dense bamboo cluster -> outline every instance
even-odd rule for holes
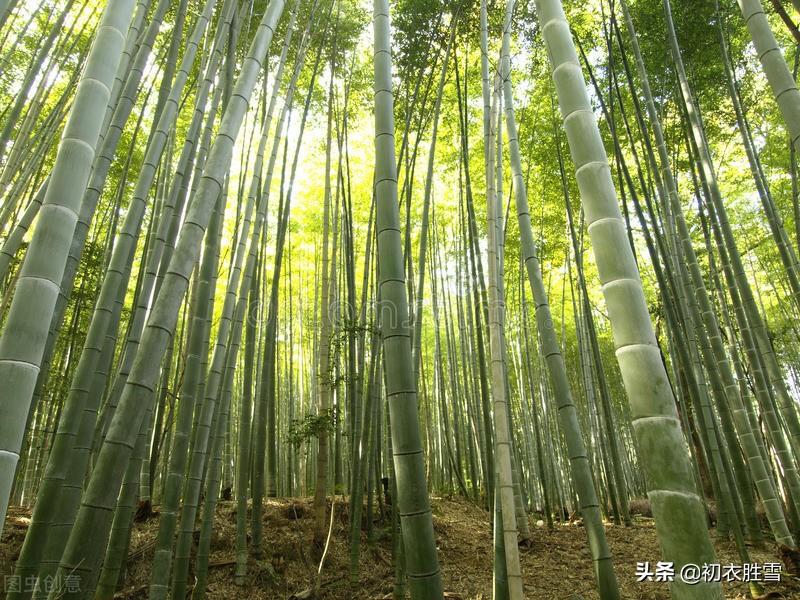
[[[9,599],[112,598],[124,586],[134,524],[158,516],[146,594],[152,600],[207,596],[213,535],[221,502],[236,514],[230,581],[248,591],[253,567],[270,556],[272,534],[263,513],[271,497],[314,497],[308,597],[320,596],[337,510],[346,505],[349,570],[343,597],[361,597],[363,547],[391,538],[393,598],[441,599],[449,586],[439,551],[431,496],[457,495],[483,509],[493,528],[494,598],[533,598],[521,558],[542,528],[581,520],[598,598],[618,600],[624,579],[607,536],[608,527],[637,527],[632,502],[652,511],[663,560],[682,566],[716,563],[715,541],[731,539],[742,562],[750,564],[753,545],[791,554],[800,531],[800,261],[800,93],[797,86],[800,3],[718,0],[710,4],[671,0],[522,1],[320,0],[0,0],[0,534],[10,506],[32,511],[24,539],[6,579],[26,583],[3,590]],[[685,582],[679,575],[668,587],[675,599],[723,599],[720,581]]]

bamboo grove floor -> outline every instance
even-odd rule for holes
[[[208,593],[208,599],[245,598],[259,600],[288,600],[308,589],[316,565],[312,564],[309,548],[312,523],[310,498],[267,499],[264,514],[265,555],[263,560],[250,562],[247,583],[243,588],[233,585],[233,566],[235,542],[235,502],[219,502],[212,548]],[[446,590],[451,600],[487,600],[491,598],[492,566],[492,540],[488,513],[463,499],[434,498],[432,502],[435,528]],[[583,527],[578,523],[562,524],[549,531],[532,520],[533,540],[529,547],[523,549],[522,562],[527,599],[568,600],[578,593],[586,600],[597,599]],[[372,600],[392,597],[391,543],[387,535],[375,543],[362,545],[360,586],[355,591],[349,588],[347,530],[347,504],[338,499],[331,545],[323,573],[320,598]],[[636,583],[636,563],[640,561],[656,562],[659,557],[659,548],[652,519],[636,516],[634,527],[606,526],[623,598],[637,600],[668,600],[665,583]],[[125,587],[115,597],[127,600],[145,599],[158,523],[156,516],[136,524],[132,537]],[[29,521],[30,511],[13,507],[9,512],[0,546],[0,578],[10,575]],[[800,598],[800,580],[784,573],[782,582],[764,587],[768,598]],[[778,561],[777,549],[770,543],[760,548],[751,548],[751,561],[761,563]],[[717,540],[718,563],[739,563],[734,543]],[[725,584],[726,598],[748,598],[746,583]]]

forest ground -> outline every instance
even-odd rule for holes
[[[238,587],[233,584],[235,549],[236,506],[234,502],[219,502],[211,551],[208,599],[246,598],[256,600],[290,600],[296,595],[302,599],[317,565],[312,562],[309,543],[312,529],[311,498],[267,499],[264,514],[265,554],[261,561],[250,560],[246,586]],[[492,541],[489,513],[464,499],[434,498],[432,504],[437,541],[446,590],[450,600],[489,600],[492,596]],[[533,541],[521,554],[526,596],[531,599],[568,600],[579,594],[586,600],[597,599],[584,529],[580,523],[556,524],[552,531],[536,526],[535,515],[531,521]],[[363,543],[361,557],[361,581],[356,591],[349,588],[348,505],[339,499],[336,503],[334,529],[322,579],[320,598],[372,600],[392,597],[391,541],[387,534],[374,543]],[[642,561],[656,562],[659,558],[659,548],[652,519],[637,516],[631,528],[607,524],[606,529],[623,598],[637,600],[668,600],[666,583],[636,583],[636,563]],[[125,584],[116,597],[125,600],[146,599],[158,519],[154,516],[134,525]],[[11,507],[0,544],[0,578],[10,574],[29,522],[30,511]],[[781,582],[764,586],[769,598],[800,598],[800,580],[784,573]],[[774,544],[751,548],[751,561],[760,563],[780,561]],[[718,562],[740,564],[732,542],[716,540]],[[726,598],[749,599],[745,583],[725,584]]]

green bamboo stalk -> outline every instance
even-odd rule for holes
[[[697,301],[695,305],[700,310],[701,322],[705,325],[714,358],[707,355],[706,363],[713,366],[707,370],[713,387],[724,389],[723,401],[731,404],[733,422],[755,484],[761,497],[774,535],[784,543],[793,541],[789,531],[767,469],[757,445],[755,431],[751,429],[745,408],[749,394],[740,395],[726,355],[718,324],[714,315],[688,234],[677,196],[677,188],[660,120],[658,116],[630,14],[627,7],[627,3],[623,0],[621,4],[645,98],[645,103],[659,154],[667,203],[671,204],[681,230],[681,249],[688,262]],[[689,307],[693,306],[693,296],[688,295]],[[704,343],[700,350],[709,351]],[[706,339],[701,330],[701,340]],[[723,382],[716,383],[720,376]]]
[[[320,340],[318,350],[319,385],[318,390],[318,415],[323,416],[331,409],[332,393],[335,385],[331,357],[331,349],[334,323],[335,297],[333,284],[330,279],[335,276],[336,242],[329,251],[329,243],[331,227],[331,169],[334,75],[334,65],[331,61],[331,75],[329,80],[323,203],[323,225],[321,273]],[[325,541],[328,480],[328,431],[322,427],[317,434],[318,446],[316,463],[317,467],[313,504],[314,516],[313,539],[315,558],[321,558]]]
[[[533,234],[525,180],[523,176],[518,132],[513,102],[513,94],[510,67],[510,33],[513,2],[509,2],[504,28],[503,47],[501,54],[501,73],[504,89],[504,97],[510,159],[513,176],[513,186],[521,240],[522,257],[527,273],[535,305],[535,312],[542,353],[545,359],[558,408],[558,418],[567,443],[573,482],[577,491],[594,563],[595,575],[601,598],[619,599],[619,591],[602,522],[602,518],[575,404],[572,397],[563,356],[560,349],[541,272],[540,261]]]
[[[485,160],[487,177],[487,194],[488,274],[487,289],[489,297],[489,323],[494,422],[496,471],[495,492],[495,589],[512,600],[521,600],[524,596],[518,544],[518,528],[512,471],[512,449],[510,435],[509,405],[505,364],[505,345],[504,332],[505,306],[501,284],[497,213],[494,142],[494,137],[491,127],[498,110],[500,101],[496,93],[488,118],[484,117]],[[488,77],[483,77],[484,113],[487,109]],[[482,39],[486,38],[486,29],[482,28]],[[482,75],[488,75],[488,69],[482,70]]]
[[[702,498],[697,495],[687,450],[668,379],[655,338],[640,280],[618,205],[606,154],[588,96],[562,3],[558,0],[536,0],[538,17],[547,48],[561,110],[587,218],[589,232],[612,327],[617,357],[630,404],[640,460],[647,476],[648,492],[664,557],[675,564],[677,573],[684,564],[714,562],[715,555],[706,527]],[[690,586],[679,577],[670,585],[673,598],[722,598],[721,586],[713,581]]]
[[[789,444],[784,437],[778,416],[771,406],[773,401],[768,386],[772,384],[783,407],[783,415],[792,440],[797,441],[800,434],[800,423],[794,410],[782,374],[767,336],[765,325],[755,303],[727,217],[727,212],[722,201],[704,131],[703,124],[684,69],[671,15],[669,0],[663,0],[672,55],[676,65],[682,98],[689,123],[691,148],[698,162],[700,174],[708,194],[708,208],[711,223],[718,241],[721,261],[731,295],[738,295],[740,300],[733,302],[734,311],[745,341],[745,345],[756,379],[756,395],[761,405],[768,428],[789,489],[795,511],[800,505],[800,479]]]
[[[412,598],[417,600],[442,598],[443,592],[429,503],[417,413],[417,401],[411,361],[411,343],[408,325],[408,303],[401,249],[395,156],[390,19],[388,1],[374,0],[375,153],[375,192],[377,204],[377,254],[381,303],[380,325],[383,336],[382,343],[386,365],[385,373],[393,446],[393,460],[397,482],[396,506],[399,512],[405,550],[405,559]]]
[[[144,206],[160,155],[166,142],[166,132],[177,115],[178,102],[202,34],[210,17],[214,2],[209,0],[187,47],[178,77],[169,97],[171,110],[164,111],[156,126],[156,133],[149,148],[145,164],[150,166],[142,169],[119,242],[115,247],[100,292],[97,305],[90,326],[56,439],[55,452],[52,453],[30,531],[32,535],[26,539],[18,568],[21,575],[36,571],[43,552],[48,554],[48,567],[42,572],[42,576],[51,575],[55,570],[75,515],[78,509],[85,469],[88,462],[91,439],[87,437],[93,430],[98,406],[105,379],[98,379],[99,366],[108,352],[109,334],[113,343],[119,320],[118,309],[120,295],[124,296],[140,222],[144,215]],[[139,306],[137,317],[143,322],[147,306]],[[57,536],[51,536],[48,532],[52,524],[59,532]],[[68,499],[61,490],[65,484],[71,490]],[[73,446],[81,445],[81,450],[73,453]],[[140,296],[145,299],[150,296],[147,290]],[[149,284],[144,287],[152,289],[152,277]],[[156,250],[156,262],[160,255]],[[72,473],[71,479],[66,475]]]
[[[28,99],[28,95],[34,82],[40,73],[48,53],[52,51],[52,47],[58,35],[63,33],[62,26],[72,7],[75,0],[68,0],[67,4],[60,10],[57,18],[50,27],[50,31],[46,39],[42,40],[37,53],[32,60],[25,77],[17,93],[13,104],[5,117],[5,124],[0,134],[0,162],[2,162],[14,129],[19,125],[19,118]]]
[[[233,323],[226,349],[224,377],[222,381],[222,396],[218,421],[211,452],[212,466],[206,482],[205,502],[203,510],[200,544],[197,554],[196,583],[192,593],[192,599],[199,600],[204,597],[207,584],[209,547],[222,469],[221,461],[225,432],[232,393],[233,376],[240,344],[244,318],[248,308],[248,300],[255,271],[260,240],[265,224],[269,195],[263,192],[259,198],[255,222],[247,259],[239,285],[236,303],[232,318]],[[256,169],[248,205],[252,206],[261,184],[260,168]],[[243,250],[249,227],[249,216],[246,209],[241,236],[239,242]],[[263,145],[269,130],[269,119],[266,118],[259,149],[263,159]]]
[[[100,452],[64,553],[57,578],[70,574],[81,583],[77,588],[86,590],[94,578],[99,546],[95,540],[107,536],[110,523],[110,512],[132,449],[132,432],[143,419],[141,406],[150,404],[161,360],[176,322],[181,303],[188,287],[189,274],[194,267],[203,235],[222,186],[222,181],[230,161],[233,143],[237,135],[277,22],[283,10],[283,0],[273,0],[265,12],[243,65],[232,96],[224,116],[197,193],[189,209],[167,274],[147,324],[140,348],[121,399]],[[80,591],[72,594],[67,590],[66,597],[81,597]],[[91,537],[94,543],[86,541]]]
[[[502,159],[503,137],[502,133],[503,111],[502,103],[504,91],[501,87],[501,79],[495,79],[496,91],[495,147],[494,161],[495,173],[495,188],[494,199],[496,206],[494,223],[496,231],[497,279],[498,297],[505,298],[504,267],[505,245],[505,231],[503,211],[503,163]],[[531,536],[526,509],[527,500],[522,482],[521,468],[515,437],[513,414],[513,406],[510,401],[511,395],[510,381],[507,364],[507,345],[505,337],[505,330],[503,330],[503,341],[502,348],[504,376],[508,409],[506,413],[511,454],[511,469],[514,497],[515,516],[517,523],[517,529],[521,540],[530,540]]]
[[[148,409],[134,448],[134,454],[128,465],[114,515],[109,542],[106,550],[96,592],[92,596],[98,600],[112,600],[124,573],[127,556],[138,489],[140,482],[140,465],[144,456],[147,436],[146,431],[152,416],[152,409]]]
[[[0,518],[5,516],[33,391],[44,347],[49,319],[52,314],[79,210],[79,206],[90,172],[101,124],[93,117],[103,111],[109,99],[109,87],[120,57],[133,10],[133,0],[111,0],[106,8],[86,64],[64,132],[40,213],[36,230],[28,248],[4,329],[0,338],[0,372],[6,384],[0,396],[0,506]]]
[[[789,133],[791,141],[795,148],[800,148],[800,92],[786,62],[772,30],[762,4],[760,0],[737,0],[757,54]]]
[[[183,383],[179,400],[178,412],[172,450],[170,457],[163,501],[160,511],[159,525],[149,587],[149,599],[156,600],[166,597],[172,563],[172,552],[179,505],[186,467],[190,432],[200,374],[200,355],[204,350],[203,344],[210,326],[209,301],[212,274],[217,268],[217,252],[222,232],[223,212],[217,208],[212,216],[206,234],[203,256],[198,272],[195,299],[193,305]]]
[[[417,279],[415,290],[415,306],[412,314],[413,318],[412,358],[415,376],[418,381],[421,349],[422,325],[423,317],[422,313],[425,279],[428,231],[435,158],[435,153],[443,91],[449,64],[449,58],[456,32],[457,17],[453,16],[450,26],[450,34],[446,49],[434,104],[433,111],[430,147],[428,151],[428,161],[423,200],[423,207],[418,256]]]
[[[267,354],[274,351],[274,340],[269,330],[266,334],[264,356],[262,363],[262,375],[258,383],[253,417],[252,436],[254,448],[252,486],[252,506],[251,523],[252,535],[251,546],[253,555],[260,558],[262,541],[262,519],[264,486],[267,408],[264,401],[267,393],[267,378],[264,374],[269,367]],[[280,136],[276,132],[272,147],[265,181],[271,181],[277,159],[280,143]],[[293,74],[287,89],[292,93],[285,96],[291,100],[304,59],[298,58],[295,62]],[[301,54],[303,58],[308,48],[310,30],[315,20],[312,13],[308,20],[301,41]],[[290,117],[291,102],[285,101],[278,121],[280,128],[289,126],[283,123]],[[277,310],[271,302],[264,312]],[[296,5],[290,22],[294,23],[294,13],[297,9]],[[281,61],[285,60],[284,54]],[[269,327],[270,320],[267,316]]]
[[[251,463],[250,459],[251,427],[253,392],[253,379],[257,334],[256,327],[257,311],[260,304],[260,267],[262,259],[260,249],[257,255],[253,283],[250,288],[249,306],[246,311],[244,373],[240,398],[236,472],[236,521],[237,525],[236,548],[236,564],[234,574],[234,582],[241,587],[246,582],[248,553],[247,528],[247,507],[249,474]]]

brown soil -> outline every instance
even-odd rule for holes
[[[263,560],[250,560],[247,584],[240,588],[233,585],[233,564],[235,544],[235,502],[220,502],[213,536],[208,599],[246,598],[262,600],[286,600],[307,591],[315,571],[310,543],[312,523],[310,498],[266,500],[264,515],[265,555]],[[432,505],[441,565],[448,599],[489,600],[492,596],[492,543],[489,513],[463,500],[435,498]],[[533,538],[531,546],[521,549],[526,598],[553,600],[581,597],[585,600],[597,599],[584,529],[579,523],[558,525],[551,531],[532,522]],[[348,572],[347,505],[337,500],[333,536],[323,572],[320,598],[374,600],[392,596],[391,542],[387,536],[375,543],[362,543],[361,578],[357,589],[350,589]],[[666,583],[636,583],[636,562],[644,561],[656,562],[659,558],[659,548],[652,519],[637,517],[632,528],[608,525],[606,529],[623,598],[637,600],[668,600]],[[134,526],[125,588],[116,596],[128,600],[145,599],[158,521],[154,516]],[[0,545],[0,578],[10,574],[29,521],[29,511],[12,507],[8,516]],[[800,598],[800,581],[783,570],[782,582],[764,586],[769,598]],[[779,562],[778,551],[772,543],[750,548],[751,562]],[[717,540],[718,563],[740,563],[733,542]],[[726,598],[750,598],[745,583],[725,584]]]

